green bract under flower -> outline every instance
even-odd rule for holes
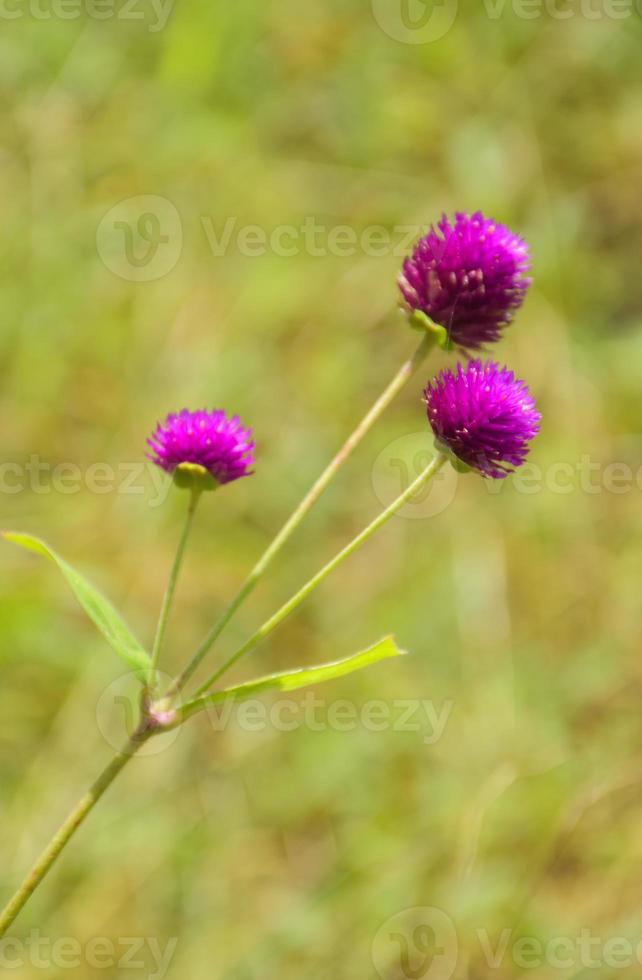
[[[219,481],[208,472],[207,469],[199,464],[185,462],[179,464],[174,471],[173,476],[175,485],[180,488],[201,491],[212,491],[218,488],[220,485]]]

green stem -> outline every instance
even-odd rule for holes
[[[195,512],[200,496],[199,488],[193,488],[190,493],[190,499],[186,518],[170,574],[157,626],[151,657],[151,672],[153,684],[153,674],[157,667],[167,626],[172,603],[185,549],[192,525]]]
[[[281,529],[256,564],[239,590],[204,640],[193,657],[170,688],[168,695],[172,696],[182,690],[241,605],[254,589],[268,567],[358,445],[395,397],[404,387],[424,360],[435,341],[435,336],[427,331],[413,356],[403,364],[390,383],[355,429]]]
[[[0,938],[2,938],[33,893],[45,877],[69,841],[84,822],[88,815],[129,760],[133,757],[145,740],[145,736],[134,735],[122,750],[112,760],[71,812],[36,862],[20,887],[4,909],[0,914]]]
[[[189,701],[187,706],[193,714],[192,706],[198,701],[200,695],[207,691],[246,653],[252,649],[281,623],[327,576],[364,543],[411,499],[416,493],[431,477],[435,475],[447,460],[447,456],[438,452],[423,472],[410,484],[406,490],[314,576],[247,640],[245,644],[224,663],[196,692],[196,700]]]

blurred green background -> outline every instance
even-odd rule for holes
[[[512,946],[519,937],[599,937],[597,975],[576,951],[564,968],[547,960],[527,972],[534,977],[639,976],[640,960],[613,968],[602,956],[609,938],[641,940],[642,760],[640,621],[642,453],[640,300],[642,115],[639,13],[596,0],[547,10],[486,4],[403,7],[401,0],[211,3],[85,7],[38,7],[28,0],[3,6],[0,41],[2,221],[1,525],[43,536],[104,589],[144,641],[150,642],[185,502],[140,465],[155,420],[179,407],[226,406],[255,428],[256,475],[203,502],[171,625],[165,668],[177,667],[200,639],[279,526],[417,341],[398,313],[395,280],[411,232],[451,211],[481,209],[528,238],[535,282],[523,311],[494,354],[528,380],[545,418],[528,479],[492,487],[471,476],[445,483],[386,528],[234,673],[238,677],[351,654],[392,630],[412,655],[316,690],[326,722],[315,732],[302,719],[305,691],[295,698],[293,730],[248,730],[234,714],[218,732],[201,717],[164,751],[132,763],[15,925],[15,936],[72,937],[83,949],[80,966],[50,967],[52,977],[154,976],[149,946],[130,965],[92,966],[85,954],[91,939],[137,937],[179,941],[165,976],[243,980],[519,976],[525,971]],[[1,642],[0,731],[0,886],[5,897],[120,738],[124,667],[88,624],[52,565],[3,545],[0,550]],[[221,640],[218,656],[228,653],[389,500],[430,444],[419,394],[429,374],[456,356],[438,354],[369,436]],[[443,909],[458,933],[458,959],[450,966],[414,932],[412,907]],[[384,699],[397,722],[381,732],[329,722],[331,705],[347,701],[362,720],[364,705]],[[266,234],[307,221],[323,227],[312,247],[302,235],[284,242],[291,255],[236,237],[249,224]],[[500,964],[491,971],[480,935],[496,948],[505,929],[511,936]],[[391,244],[366,249],[362,232],[382,225]],[[20,978],[43,975],[24,945]],[[331,229],[348,227],[358,238],[351,252]],[[408,730],[399,703],[418,701]],[[441,734],[431,725],[426,704],[446,721]]]

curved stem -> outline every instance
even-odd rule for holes
[[[358,445],[384,411],[413,375],[424,360],[435,341],[435,336],[427,331],[413,356],[404,363],[387,387],[355,429],[283,526],[256,564],[239,590],[204,640],[193,657],[169,689],[168,696],[172,696],[182,690],[241,605],[254,589],[265,571]]]
[[[83,823],[88,815],[120,772],[135,754],[146,739],[145,735],[134,735],[122,750],[113,759],[74,808],[47,846],[11,900],[0,914],[0,939],[4,935],[35,890],[46,876],[66,845]]]
[[[198,489],[192,489],[186,518],[170,574],[162,605],[155,636],[151,657],[151,674],[153,683],[153,674],[157,667],[166,630],[173,599],[185,549],[190,532],[196,507],[201,493]]]
[[[446,461],[448,457],[438,452],[423,472],[410,484],[406,490],[315,575],[249,638],[244,645],[225,662],[196,692],[196,700],[213,686],[223,674],[227,672],[243,655],[252,649],[271,632],[338,566],[364,543],[414,496],[416,492],[436,474]],[[196,703],[192,700],[185,706],[190,707]]]

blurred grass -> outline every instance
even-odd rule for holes
[[[418,698],[455,703],[441,740],[427,745],[421,732],[246,732],[194,723],[170,750],[130,767],[17,924],[18,936],[37,926],[53,937],[179,936],[169,977],[293,978],[375,977],[370,944],[387,917],[412,906],[440,906],[458,923],[461,978],[487,976],[475,930],[514,928],[524,935],[634,935],[642,890],[640,874],[642,782],[640,577],[642,572],[640,480],[623,493],[605,491],[604,468],[618,461],[641,473],[640,366],[642,104],[639,85],[640,19],[526,19],[463,5],[453,29],[432,44],[399,44],[378,27],[368,3],[213,4],[198,0],[173,10],[163,31],[150,32],[147,20],[6,20],[0,38],[3,329],[0,333],[2,461],[22,463],[35,453],[50,465],[137,462],[156,419],[178,406],[225,405],[256,428],[257,474],[203,505],[171,628],[172,664],[193,647],[322,466],[416,342],[393,313],[399,255],[349,256],[211,254],[202,223],[298,227],[308,215],[329,227],[425,225],[445,210],[481,208],[522,233],[532,245],[535,283],[525,308],[496,354],[528,379],[545,417],[532,459],[547,477],[534,494],[508,483],[495,495],[476,479],[460,479],[453,504],[429,520],[399,520],[330,580],[237,675],[347,655],[392,630],[413,655],[317,692],[330,700]],[[95,721],[96,702],[122,668],[76,610],[51,567],[4,547],[0,551],[2,645],[0,651],[1,885],[7,893],[108,752]],[[180,522],[181,498],[153,508],[149,477],[142,495],[3,491],[1,524],[41,535],[103,586],[142,637],[149,642]],[[355,456],[220,643],[228,652],[378,509],[373,480],[378,454],[399,437],[422,432],[421,377],[411,385]],[[110,207],[137,195],[159,195],[175,205],[184,227],[181,258],[164,278],[138,284],[112,274],[96,251],[96,227]],[[598,492],[552,490],[551,466],[595,462]],[[495,975],[510,977],[521,972],[508,958]],[[105,976],[84,964],[77,976]]]

